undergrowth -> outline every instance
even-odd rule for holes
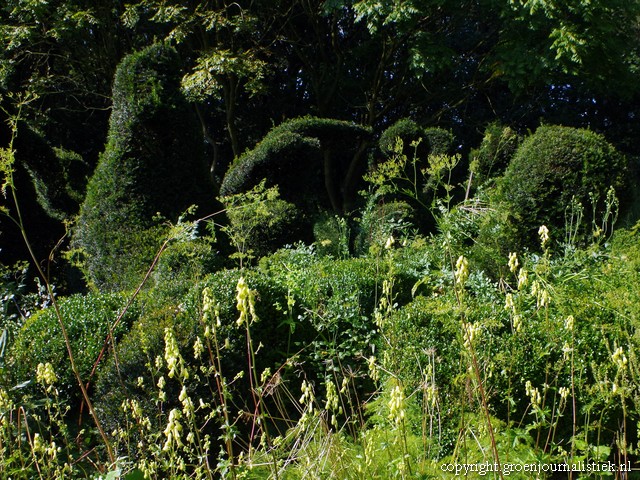
[[[300,245],[279,250],[250,267],[249,233],[240,214],[225,230],[239,247],[240,269],[220,271],[197,282],[172,301],[163,288],[136,289],[136,316],[130,331],[116,343],[116,329],[126,311],[134,312],[129,301],[108,319],[104,347],[89,374],[83,347],[65,334],[69,321],[59,307],[47,275],[40,271],[53,306],[34,317],[56,318],[67,357],[44,359],[16,380],[3,371],[0,393],[0,474],[1,478],[207,479],[218,478],[327,479],[449,478],[463,468],[495,478],[552,478],[553,469],[613,462],[617,465],[635,464],[638,457],[640,291],[637,287],[640,268],[639,226],[611,234],[618,204],[611,194],[602,218],[584,227],[591,235],[573,235],[582,219],[575,204],[568,211],[566,237],[554,238],[545,225],[539,226],[537,248],[500,255],[501,267],[489,272],[475,267],[483,264],[466,232],[476,231],[492,214],[491,204],[468,199],[454,206],[454,186],[449,184],[460,157],[440,155],[429,158],[424,172],[408,161],[400,145],[389,163],[369,177],[375,201],[403,197],[433,216],[438,229],[428,237],[398,225],[373,229],[360,258],[349,257],[346,240],[334,259],[330,250]],[[188,243],[202,220],[175,225],[171,242]],[[631,478],[620,472],[565,472],[568,478]],[[20,205],[11,184],[12,150],[3,150],[5,188]],[[76,383],[81,390],[79,414],[62,393]],[[526,465],[548,468],[532,475]],[[12,336],[19,320],[11,316]],[[9,349],[3,362],[14,359]],[[261,201],[260,190],[251,199]]]

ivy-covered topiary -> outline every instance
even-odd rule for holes
[[[508,205],[520,232],[523,243],[537,242],[537,230],[543,224],[553,231],[551,235],[557,239],[564,233],[565,212],[573,197],[582,204],[585,210],[585,219],[590,223],[589,215],[592,211],[592,195],[600,199],[596,208],[600,208],[610,186],[619,192],[623,186],[623,179],[627,161],[603,136],[588,130],[559,126],[541,126],[522,143],[505,172],[500,189],[500,195]]]
[[[248,191],[265,179],[267,188],[278,184],[281,198],[298,206],[305,212],[317,210],[318,206],[341,212],[349,205],[358,189],[362,175],[366,167],[362,150],[358,148],[370,133],[369,129],[346,121],[306,116],[288,121],[272,129],[256,147],[242,155],[231,165],[221,185],[220,194],[226,196]]]
[[[204,158],[202,136],[195,114],[180,91],[180,63],[175,49],[162,45],[154,45],[123,59],[116,72],[113,90],[113,108],[107,146],[88,185],[86,199],[82,206],[74,239],[75,246],[83,250],[86,256],[86,272],[89,280],[102,290],[115,290],[132,287],[140,280],[142,273],[150,263],[164,235],[164,228],[155,217],[175,222],[182,213],[192,205],[199,205],[198,215],[212,213],[217,208],[213,196],[213,187]]]

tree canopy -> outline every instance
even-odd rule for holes
[[[49,148],[61,149],[82,159],[83,168],[65,178],[75,191],[82,191],[106,143],[110,110],[114,107],[111,86],[117,66],[126,55],[161,41],[177,49],[176,70],[184,94],[195,112],[212,175],[219,185],[233,160],[254,147],[277,124],[306,115],[351,122],[372,129],[374,138],[401,118],[410,118],[424,127],[440,127],[453,133],[464,153],[479,143],[486,125],[495,121],[525,133],[538,127],[542,117],[549,123],[594,129],[631,154],[638,151],[635,139],[640,115],[638,17],[640,1],[584,0],[569,3],[546,0],[467,0],[455,2],[444,0],[202,0],[194,2],[175,0],[43,2],[36,0],[7,0],[0,8],[0,106],[7,112],[13,111],[15,95],[30,92],[38,96],[22,113],[27,127],[45,137]],[[36,191],[69,191],[55,178],[39,175]],[[371,142],[363,136],[355,146],[356,157],[366,159]],[[28,161],[18,155],[19,164]]]

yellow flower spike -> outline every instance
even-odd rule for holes
[[[468,261],[464,256],[460,256],[456,263],[456,269],[454,273],[455,280],[456,284],[464,285],[469,276]]]
[[[514,252],[510,253],[509,254],[509,259],[508,264],[509,268],[512,273],[515,273],[518,268],[519,264],[518,257],[517,259],[517,254]]]
[[[528,282],[528,275],[527,271],[523,268],[520,268],[520,270],[518,276],[518,290],[520,290],[526,286]]]
[[[549,236],[549,232],[548,228],[544,225],[543,225],[539,228],[538,232],[541,242],[541,246],[544,248],[548,242],[550,238]]]
[[[573,315],[569,315],[565,320],[565,321],[564,325],[566,330],[572,331],[574,329],[575,321]]]

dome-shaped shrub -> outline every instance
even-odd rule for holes
[[[287,121],[274,128],[251,150],[237,158],[226,173],[220,189],[222,197],[249,191],[264,179],[267,188],[277,185],[282,199],[295,205],[305,214],[316,214],[318,207],[340,213],[351,211],[356,194],[362,186],[361,178],[367,165],[361,147],[371,133],[369,129],[354,123],[340,120],[306,116]]]
[[[544,225],[556,232],[556,238],[563,230],[565,223],[565,211],[574,196],[585,208],[586,215],[592,212],[590,194],[597,196],[601,204],[610,186],[620,191],[627,161],[604,137],[589,130],[558,126],[543,126],[538,128],[534,134],[525,139],[507,168],[501,186],[501,197],[510,205],[511,211],[520,227],[522,238],[525,242],[535,239],[539,226]]]
[[[398,121],[389,127],[382,133],[378,142],[379,148],[385,156],[390,156],[393,154],[398,138],[403,142],[403,149],[402,153],[406,155],[411,159],[415,157],[425,163],[429,154],[444,155],[453,154],[455,138],[453,134],[449,131],[439,127],[434,127],[424,128],[409,118],[405,118]],[[412,142],[420,141],[417,147],[411,146]]]
[[[429,144],[425,134],[425,130],[414,121],[408,118],[405,118],[398,121],[389,127],[381,134],[378,144],[380,149],[385,156],[391,156],[395,150],[396,142],[400,139],[403,143],[403,153],[412,159],[414,152],[417,157],[425,159],[429,151]],[[422,140],[416,152],[411,144],[417,140]]]

